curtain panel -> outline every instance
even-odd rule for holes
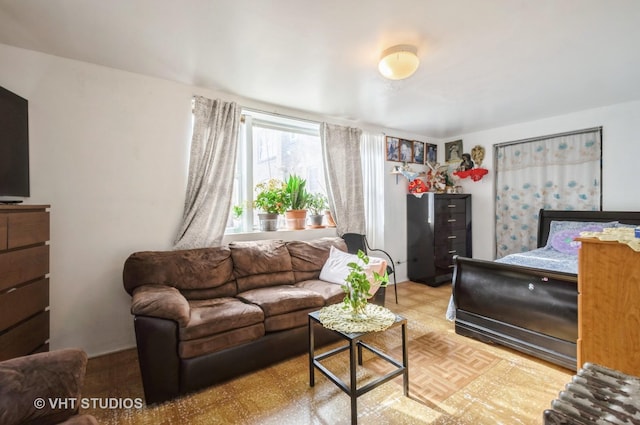
[[[232,201],[233,181],[235,169],[240,118],[240,109],[235,102],[225,102],[195,95],[193,108],[194,122],[186,195],[182,222],[174,243],[174,249],[196,248],[221,245]]]
[[[359,129],[323,123],[321,127],[321,137],[325,175],[329,204],[336,226],[339,235],[350,232],[364,234],[366,230],[364,206],[362,169],[360,155],[360,139],[362,131]]]
[[[601,210],[601,128],[503,144],[495,146],[496,181],[496,259],[512,253],[528,251],[537,248],[538,213],[540,209],[573,210]]]
[[[383,152],[385,152],[385,137],[381,134],[373,134],[363,131],[360,149],[362,166],[365,218],[366,233],[369,244],[374,247],[384,246],[384,200],[383,196],[385,159]]]

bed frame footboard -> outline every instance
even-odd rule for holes
[[[497,343],[576,371],[576,342],[578,337],[577,314],[577,278],[574,274],[555,272],[462,257],[455,257],[454,262],[455,266],[453,278],[453,297],[456,309],[455,329],[458,334],[475,338],[487,342]]]

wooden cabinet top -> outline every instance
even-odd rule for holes
[[[51,207],[49,205],[40,205],[18,204],[0,204],[0,213],[5,212],[18,212],[35,210],[43,210]]]

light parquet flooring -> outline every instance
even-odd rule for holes
[[[398,283],[399,304],[395,304],[392,289],[387,291],[386,307],[408,318],[409,362],[410,389],[408,398],[403,396],[400,377],[358,398],[358,420],[360,424],[459,424],[463,425],[498,424],[541,424],[543,411],[570,379],[574,372],[499,346],[487,344],[455,334],[453,323],[444,318],[451,289],[449,284],[434,288],[411,282]],[[95,415],[101,424],[325,424],[350,424],[350,398],[318,372],[315,387],[308,387],[308,357],[303,355],[164,404],[136,409],[102,408],[82,410]],[[106,398],[137,398],[143,395],[135,350],[128,350],[89,360],[83,397]],[[400,359],[400,328],[395,328],[386,332],[372,335],[369,342]],[[391,366],[365,350],[364,363],[357,375],[360,385],[370,381]],[[348,380],[348,356],[344,353],[322,362],[344,380]]]

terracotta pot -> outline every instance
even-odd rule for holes
[[[307,210],[290,210],[285,212],[285,217],[287,225],[287,229],[296,230],[305,229],[306,225],[306,220]]]
[[[327,223],[328,227],[336,227],[336,224],[333,218],[330,210],[325,210],[325,216],[327,220]]]

